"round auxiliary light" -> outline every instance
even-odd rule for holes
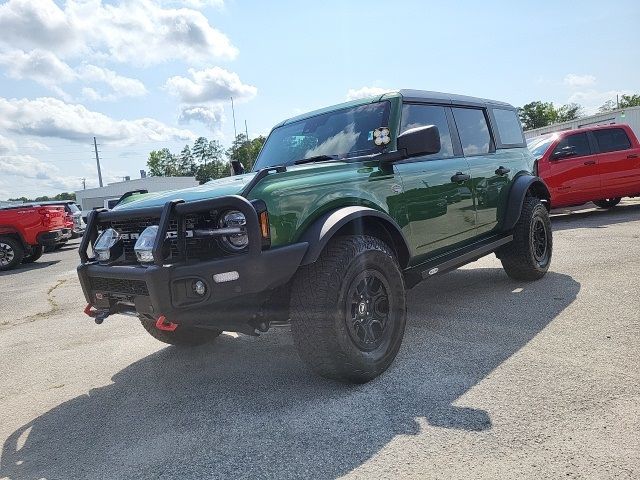
[[[154,225],[146,228],[140,235],[135,243],[134,250],[138,261],[142,263],[151,263],[154,261],[153,254],[153,248],[159,227]]]
[[[234,210],[230,210],[221,215],[218,224],[219,228],[240,228],[241,232],[222,237],[221,239],[224,246],[233,251],[240,251],[247,247],[248,243],[248,236],[246,232],[246,218],[242,212]]]
[[[204,282],[200,280],[199,280],[194,283],[193,288],[196,294],[202,296],[206,294],[206,286]]]
[[[97,260],[103,262],[118,258],[122,252],[122,246],[120,241],[120,235],[116,230],[109,228],[104,230],[99,234],[94,243],[93,248],[94,255]]]

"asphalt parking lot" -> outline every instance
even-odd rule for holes
[[[43,257],[39,262],[0,275],[0,478],[22,479],[119,478],[393,478],[640,478],[640,200],[626,200],[610,212],[584,207],[553,216],[555,249],[551,272],[539,283],[518,283],[506,277],[494,255],[414,288],[409,294],[409,321],[402,349],[391,369],[368,385],[347,386],[313,376],[298,359],[287,328],[274,329],[259,338],[224,334],[213,344],[184,351],[153,340],[132,317],[111,317],[98,327],[82,313],[84,302],[75,273],[77,258],[75,244]]]

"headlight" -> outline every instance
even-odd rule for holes
[[[144,263],[150,263],[154,261],[152,250],[154,245],[158,230],[158,226],[153,225],[146,228],[140,235],[135,244],[134,249],[138,261]]]
[[[224,213],[220,218],[218,222],[219,228],[239,228],[241,232],[222,237],[221,240],[225,247],[233,251],[239,251],[247,247],[248,243],[248,236],[246,232],[246,219],[243,213],[233,210]]]
[[[98,261],[104,262],[105,261],[114,260],[120,257],[123,252],[123,248],[119,233],[115,229],[109,228],[101,232],[94,243],[93,247],[94,255]]]

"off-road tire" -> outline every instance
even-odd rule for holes
[[[551,225],[548,211],[540,199],[528,195],[524,201],[520,217],[513,230],[513,241],[501,248],[497,253],[508,276],[516,280],[525,281],[532,281],[542,278],[549,268],[552,255],[552,249],[553,245]],[[540,228],[544,228],[544,243],[540,238],[541,234]],[[544,244],[544,252],[540,253],[543,242]]]
[[[621,198],[617,198],[605,199],[593,201],[594,204],[598,207],[602,209],[607,209],[612,208],[619,204],[621,200]]]
[[[300,268],[292,282],[290,311],[292,335],[300,356],[315,372],[324,377],[346,382],[363,383],[371,380],[386,370],[394,359],[400,347],[406,323],[406,305],[404,280],[397,260],[391,248],[378,238],[367,236],[340,236],[331,240],[315,263]],[[364,304],[364,312],[359,311]],[[371,302],[365,305],[367,299]]]
[[[36,246],[32,246],[31,248],[31,252],[23,257],[22,262],[23,264],[27,264],[32,263],[36,261],[42,256],[43,252],[43,247],[40,245]]]
[[[44,246],[43,252],[46,253],[51,253],[56,250],[56,246],[54,245],[46,245],[48,246]]]
[[[13,269],[21,263],[25,253],[23,247],[19,241],[12,237],[0,236],[0,271]]]
[[[179,326],[173,331],[167,331],[156,328],[156,321],[145,318],[140,318],[141,323],[144,328],[151,336],[160,341],[172,345],[186,347],[192,347],[202,345],[211,342],[221,334],[222,330],[217,330],[201,328],[192,328]]]

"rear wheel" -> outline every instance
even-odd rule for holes
[[[142,325],[149,334],[156,339],[164,343],[179,346],[196,346],[205,344],[211,342],[221,334],[221,330],[179,326],[173,331],[167,331],[156,328],[156,321],[146,318],[140,318]]]
[[[36,261],[42,256],[43,252],[43,247],[40,245],[36,246],[32,246],[31,248],[31,252],[28,254],[23,257],[22,262],[24,264],[32,263]]]
[[[527,196],[524,201],[520,217],[513,230],[513,241],[503,247],[497,252],[504,269],[508,276],[516,280],[532,281],[542,278],[549,268],[552,254],[552,232],[548,211],[539,198]]]
[[[0,271],[14,268],[21,263],[24,256],[24,250],[19,241],[11,237],[0,237]]]
[[[300,268],[292,284],[291,303],[291,327],[293,338],[302,359],[319,375],[329,378],[357,383],[367,382],[385,371],[392,362],[400,348],[406,321],[405,285],[399,265],[390,247],[377,238],[368,236],[345,236],[332,239],[316,262]]]
[[[606,209],[614,207],[621,202],[621,198],[610,198],[612,199],[607,199],[597,200],[593,202],[597,207],[604,209]]]

